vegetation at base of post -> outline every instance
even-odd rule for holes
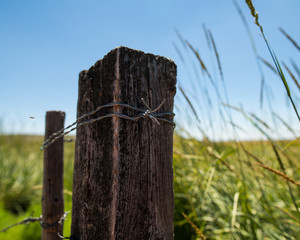
[[[43,161],[43,151],[39,150],[41,145],[44,140],[42,136],[8,135],[0,135],[0,230],[23,220],[29,217],[39,217],[41,214],[41,208]],[[72,188],[73,166],[75,142],[66,142],[64,152],[64,185],[65,211],[71,211],[72,198],[71,194]],[[41,227],[38,221],[24,225],[19,225],[0,233],[0,240],[19,239],[37,240],[41,238]],[[64,223],[64,236],[70,236],[71,214],[68,214],[67,219]]]
[[[288,180],[295,195],[296,203],[299,204],[299,196],[300,164],[298,160],[300,153],[300,141],[275,141],[276,148],[281,156],[286,172],[281,176],[261,166],[261,164],[280,172],[280,164],[276,159],[272,143],[268,141],[244,142],[222,142],[200,141],[175,134],[174,139],[174,160],[175,224],[175,239],[256,239],[268,238],[273,239],[298,239],[300,230],[300,215],[296,210],[292,199],[289,193]],[[1,194],[0,203],[0,230],[29,216],[39,217],[41,213],[40,209],[42,170],[41,162],[42,156],[39,147],[42,141],[42,137],[23,136],[9,136],[1,135],[0,140],[1,144],[0,157],[1,168],[0,181]],[[70,192],[72,188],[72,170],[74,155],[74,143],[65,143],[65,205],[65,211],[71,211],[71,199]],[[32,223],[28,225],[20,225],[1,234],[1,239],[40,239],[41,229],[39,223]],[[71,216],[68,216],[64,226],[64,236],[70,236],[70,230]],[[29,199],[25,209],[21,199]],[[4,172],[10,173],[10,179]],[[9,195],[10,204],[6,204]]]

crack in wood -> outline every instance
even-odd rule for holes
[[[121,119],[116,116],[115,115],[112,119],[113,123],[113,130],[114,128],[113,135],[113,170],[112,175],[113,173],[112,190],[113,194],[112,198],[111,215],[111,222],[110,226],[111,230],[111,239],[114,240],[115,238],[115,227],[116,221],[117,203],[117,199],[119,187],[118,176],[119,178],[119,160],[120,162],[119,155],[120,145],[119,140],[120,120]],[[121,102],[120,95],[121,92],[120,87],[120,68],[119,63],[120,53],[120,49],[117,49],[115,69],[115,77],[113,95],[113,101],[116,102]],[[120,113],[120,106],[115,106],[113,107],[114,113]]]

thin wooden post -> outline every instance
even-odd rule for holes
[[[142,118],[135,122],[118,116],[114,116],[80,127],[77,131],[74,172],[73,189],[72,225],[71,229],[72,239],[78,240],[93,239],[113,240],[120,239],[173,239],[173,178],[172,159],[173,125],[162,121],[158,124],[149,118]],[[122,102],[146,110],[147,109],[141,98],[153,109],[157,107],[165,100],[165,102],[157,112],[173,112],[173,100],[176,90],[176,65],[172,60],[124,47],[119,47],[110,52],[87,71],[81,72],[79,78],[79,92],[77,113],[78,117],[95,109],[101,105],[116,102]],[[87,120],[110,113],[123,114],[132,117],[138,115],[137,111],[120,106],[102,109],[94,115],[82,120]],[[172,121],[173,116],[165,117]]]
[[[44,151],[43,191],[42,200],[42,240],[57,240],[61,239],[58,235],[58,233],[62,235],[63,233],[63,225],[58,223],[64,213],[63,179],[63,138],[60,138],[55,142],[47,147]],[[46,114],[46,121],[45,140],[49,138],[52,134],[58,131],[64,127],[65,113],[60,111],[48,111]]]

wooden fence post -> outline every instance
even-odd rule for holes
[[[60,138],[55,142],[48,146],[44,151],[43,184],[42,207],[42,240],[57,240],[61,239],[56,233],[63,234],[63,225],[58,223],[58,222],[64,213],[63,178],[63,138]],[[52,134],[58,131],[64,127],[65,113],[60,111],[48,111],[46,114],[46,121],[45,140],[49,138]]]
[[[71,230],[72,239],[78,240],[93,239],[113,240],[122,239],[173,239],[173,212],[174,208],[173,191],[173,172],[172,163],[173,125],[162,121],[158,124],[149,118],[141,118],[137,122],[114,116],[81,127],[77,130],[73,184],[72,225]],[[101,105],[114,102],[125,103],[147,111],[147,109],[141,98],[153,109],[157,107],[165,100],[158,112],[173,112],[173,101],[176,90],[176,65],[172,60],[124,47],[119,47],[110,52],[87,71],[81,72],[79,78],[79,91],[77,111],[78,117],[95,109]],[[84,121],[111,113],[123,114],[132,117],[138,115],[137,111],[120,106],[102,109],[94,115],[83,119]],[[172,121],[173,115],[166,118]]]

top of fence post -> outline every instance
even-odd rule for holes
[[[101,105],[112,103],[124,103],[145,110],[144,114],[133,108],[128,108],[123,105],[115,105],[111,107],[103,108],[94,114],[88,116],[80,121],[87,121],[109,114],[107,118],[81,126],[77,130],[73,185],[72,230],[72,239],[173,239],[173,178],[172,159],[173,125],[169,124],[174,119],[172,114],[161,115],[160,113],[169,113],[173,111],[173,103],[176,90],[176,65],[172,60],[124,47],[119,47],[110,52],[87,71],[81,71],[79,78],[79,91],[77,111],[78,117],[92,111]],[[139,116],[138,120],[133,121],[135,116]],[[150,111],[156,109],[155,114]]]

